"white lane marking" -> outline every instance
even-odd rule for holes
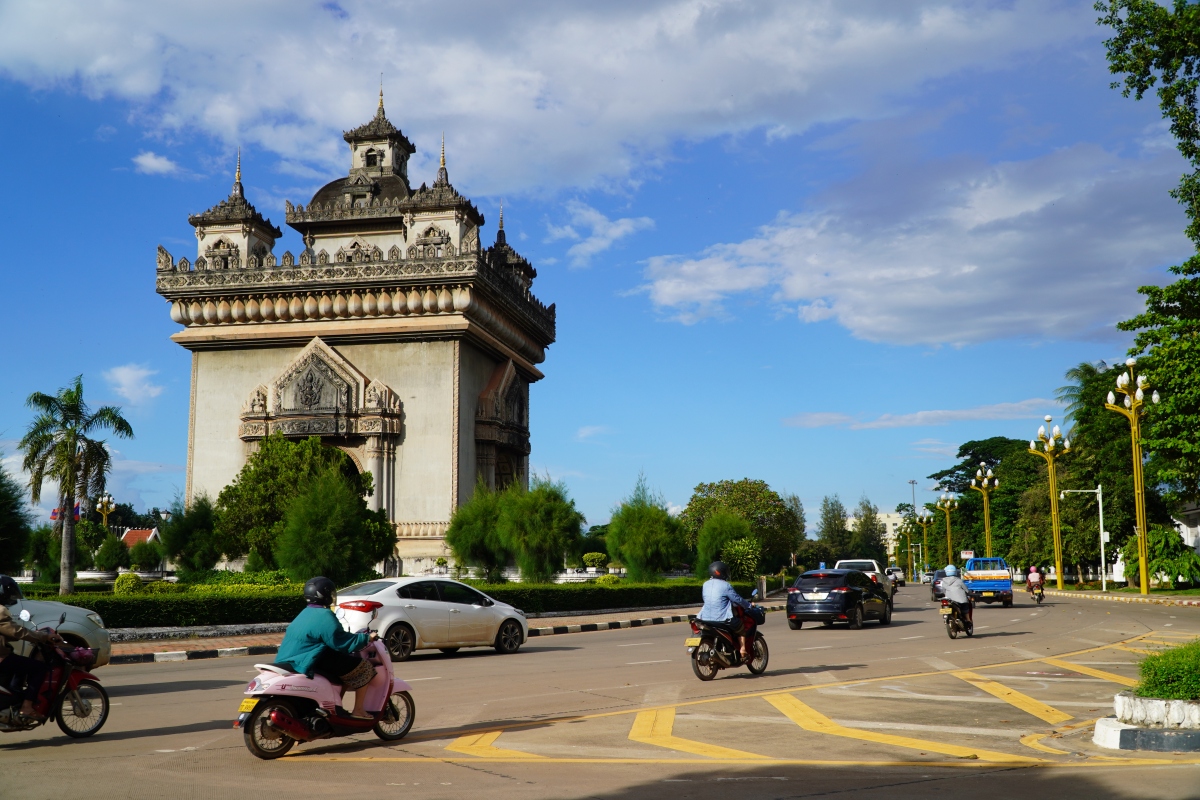
[[[826,649],[831,649],[833,646],[815,646],[814,647],[800,648],[801,651],[815,650]]]
[[[917,635],[915,636],[901,637],[901,640],[909,640],[913,639],[924,638],[924,636],[922,635]]]
[[[940,658],[930,656],[932,657],[922,657],[921,660],[938,670],[955,670],[960,668],[956,665]]]
[[[440,675],[436,677],[414,678],[403,679],[407,682],[411,682],[433,680],[437,680],[442,679]]]
[[[1166,623],[1165,622],[1164,627],[1169,627],[1173,626],[1173,623]]]
[[[655,644],[651,642],[644,642],[640,643],[624,644],[618,645],[618,647],[645,646]]]
[[[828,683],[836,683],[840,679],[830,671],[819,671],[821,672],[806,673],[805,677],[811,684],[818,685]]]
[[[1021,621],[1020,618],[1017,618],[1009,620],[1012,622]]]
[[[984,630],[990,627],[991,626],[978,626],[977,625],[976,630]]]
[[[175,752],[175,750],[169,749],[159,749],[161,750],[156,750],[153,752],[160,753],[171,753]]]
[[[671,661],[671,659],[665,659],[661,660],[642,661],[636,662],[627,662],[627,665],[639,665],[661,663],[666,663]]]

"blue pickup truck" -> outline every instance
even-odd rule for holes
[[[989,604],[1000,601],[1006,608],[1013,605],[1013,590],[1011,574],[1003,558],[970,558],[963,569],[963,579],[969,594],[975,601]]]

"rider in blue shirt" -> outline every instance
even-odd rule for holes
[[[743,636],[744,626],[740,617],[735,617],[733,610],[735,605],[747,611],[752,605],[737,593],[728,581],[729,571],[723,561],[714,561],[709,568],[710,579],[702,587],[703,606],[698,616],[701,621],[720,624],[726,627],[736,635],[740,644],[741,654],[744,659],[749,657],[747,637]]]

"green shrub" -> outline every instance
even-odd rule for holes
[[[130,559],[132,563],[137,565],[142,571],[157,570],[163,559],[163,552],[158,544],[148,541],[136,543],[130,550]]]
[[[698,535],[697,556],[695,571],[698,577],[707,578],[709,565],[716,560],[729,560],[723,557],[724,549],[731,541],[752,537],[752,528],[749,522],[733,512],[717,509],[710,514],[701,527]]]
[[[99,614],[109,628],[249,624],[279,622],[290,622],[306,605],[301,594],[294,592],[275,592],[249,595],[144,594],[125,596],[89,594],[55,597],[56,600],[87,609]]]
[[[1200,700],[1200,641],[1147,657],[1140,665],[1141,681],[1134,691],[1138,696],[1161,699],[1178,700]]]
[[[548,479],[534,478],[528,491],[518,483],[511,484],[502,494],[500,502],[499,537],[508,551],[513,553],[524,581],[547,581],[563,568],[565,557],[577,552],[582,539],[581,530],[584,518],[568,495],[564,484],[552,482]]]
[[[161,526],[160,534],[165,552],[171,558],[181,571],[209,571],[221,558],[221,549],[215,533],[216,518],[212,500],[206,495],[201,495],[193,499],[191,506],[185,507],[179,499],[172,506],[170,519]]]
[[[616,575],[608,574],[604,574],[595,579],[594,585],[603,586],[613,586],[621,583],[621,577]]]
[[[607,547],[625,563],[630,577],[637,582],[656,582],[661,572],[670,568],[684,552],[682,529],[678,520],[670,515],[663,498],[651,492],[643,476],[640,476],[631,496],[623,501],[613,514],[606,535]]]
[[[148,583],[143,586],[143,592],[150,594],[180,594],[189,591],[190,587],[185,584],[159,580]]]
[[[694,580],[682,581],[667,581],[651,584],[638,584],[622,581],[616,585],[599,585],[601,578],[591,582],[574,584],[513,584],[487,585],[474,583],[479,589],[495,599],[531,613],[555,611],[588,611],[612,608],[646,608],[675,605],[700,605],[702,601],[702,583]],[[747,598],[754,587],[747,583],[738,583],[733,587]]]
[[[583,555],[583,562],[586,567],[593,568],[599,568],[604,567],[609,558],[606,553],[591,552]]]
[[[752,580],[755,576],[762,556],[762,550],[761,545],[757,539],[752,536],[732,541],[725,545],[721,555],[729,568],[731,580],[742,581]]]
[[[119,539],[115,535],[109,534],[98,549],[94,560],[97,569],[106,572],[114,571],[121,567],[129,567],[131,562],[127,546]]]
[[[289,586],[294,582],[284,570],[246,571],[220,570],[209,569],[200,571],[179,571],[180,582],[192,585],[227,585],[238,586],[251,585],[274,586]]]
[[[138,575],[131,573],[123,573],[116,578],[113,585],[113,594],[119,596],[140,594],[142,589],[142,581]]]

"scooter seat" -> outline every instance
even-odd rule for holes
[[[273,664],[255,664],[254,666],[257,670],[271,672],[283,676],[287,676],[297,674],[297,673],[280,666]]]

